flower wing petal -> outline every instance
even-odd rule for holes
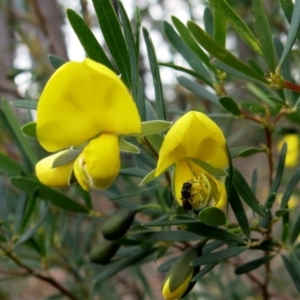
[[[80,185],[86,190],[89,188],[104,189],[108,188],[115,180],[119,172],[120,168],[120,156],[118,140],[118,136],[111,134],[102,134],[101,136],[91,141],[84,149],[84,150],[76,160],[74,167],[75,175]]]
[[[73,167],[73,161],[61,166],[54,168],[52,168],[53,163],[55,159],[67,151],[62,151],[57,153],[56,153],[45,158],[39,161],[35,166],[36,174],[39,180],[44,184],[48,186],[55,187],[64,187],[68,186],[69,181],[70,177]]]

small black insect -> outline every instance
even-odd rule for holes
[[[191,181],[184,182],[181,190],[181,194],[182,198],[181,198],[183,206],[185,210],[192,210],[193,208],[190,202],[191,201],[193,201],[191,197],[192,197],[191,193],[192,183]]]

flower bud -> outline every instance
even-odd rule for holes
[[[134,211],[130,211],[124,210],[119,212],[118,212],[108,220],[106,222],[103,227],[102,232],[103,236],[108,240],[116,240],[124,236],[124,235],[131,225],[134,219],[134,217],[136,212]]]
[[[107,264],[115,254],[121,245],[117,243],[112,241],[103,240],[100,244],[95,247],[94,247],[90,253],[90,261],[97,264]]]
[[[180,299],[188,293],[192,289],[196,282],[191,282],[191,280],[195,274],[199,271],[199,267],[194,267],[189,264],[194,258],[198,257],[198,251],[193,247],[188,249],[180,256],[172,267],[167,275],[162,288],[162,293],[165,300],[173,300]]]

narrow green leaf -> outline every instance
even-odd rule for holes
[[[226,96],[219,98],[219,101],[224,108],[226,110],[235,116],[240,116],[241,114],[241,112],[238,106],[234,100],[230,97]]]
[[[295,1],[292,17],[290,25],[290,29],[289,29],[286,43],[281,57],[279,62],[279,66],[281,65],[290,51],[293,45],[297,35],[299,29],[300,23],[300,1]]]
[[[29,195],[27,201],[28,201],[26,204],[26,210],[22,219],[20,225],[19,233],[22,234],[28,223],[31,217],[35,210],[36,206],[38,202],[38,201],[35,194],[31,195]]]
[[[172,266],[176,261],[179,257],[179,256],[172,258],[163,263],[157,268],[157,272],[161,273],[168,272]]]
[[[207,207],[200,211],[199,215],[198,216],[200,221],[210,226],[220,226],[225,225],[226,221],[226,217],[223,211],[216,207]]]
[[[139,154],[140,153],[140,149],[138,147],[131,143],[126,140],[123,136],[119,136],[119,143],[120,151],[131,153]]]
[[[238,170],[234,168],[233,171],[233,182],[236,189],[243,199],[248,205],[250,207],[257,213],[261,216],[262,216],[266,215],[263,209],[260,205],[257,199],[246,181]]]
[[[240,246],[238,247],[231,247],[224,250],[219,251],[204,255],[199,257],[192,260],[191,265],[194,266],[198,266],[207,264],[218,263],[228,259],[236,256],[248,249],[250,249],[246,246]]]
[[[250,148],[243,150],[238,153],[238,157],[246,157],[259,153],[266,152],[266,149],[260,148]]]
[[[274,203],[276,199],[277,194],[274,192],[273,192],[269,194],[267,198],[265,206],[266,208],[270,209],[272,208]]]
[[[284,223],[282,227],[282,231],[281,236],[282,243],[285,243],[289,235],[290,229],[290,227],[288,223]]]
[[[78,157],[83,150],[84,149],[71,149],[66,151],[61,154],[53,161],[52,168],[55,168],[64,165],[73,161]]]
[[[290,211],[290,209],[282,209],[278,210],[275,212],[275,216],[279,218],[281,217]]]
[[[192,36],[187,28],[179,19],[174,16],[172,16],[172,21],[176,28],[179,34],[183,40],[188,46],[199,58],[211,71],[216,72],[215,67],[214,69],[210,63],[210,59],[209,56],[205,53]]]
[[[155,176],[156,169],[154,169],[154,170],[147,174],[143,179],[140,184],[141,186],[146,184],[158,178],[156,177]]]
[[[249,28],[243,21],[236,13],[228,3],[224,0],[209,0],[209,1],[214,7],[216,9],[221,13],[232,26],[244,41],[257,53],[261,55],[263,54],[261,47],[259,43]]]
[[[113,66],[104,51],[95,37],[91,30],[82,18],[74,11],[70,9],[67,9],[67,16],[70,23],[80,42],[86,53],[89,58],[106,66],[113,71],[115,71]]]
[[[230,205],[231,206],[235,216],[242,230],[247,238],[248,239],[250,239],[250,229],[248,219],[246,214],[241,200],[237,192],[235,187],[233,186],[231,191],[231,195],[230,198],[228,198]]]
[[[43,223],[45,220],[47,216],[49,210],[49,206],[51,205],[47,205],[43,213],[39,219],[31,229],[30,229],[20,236],[20,237],[14,245],[16,248],[19,244],[20,245],[25,242],[32,237]]]
[[[54,69],[58,69],[60,67],[65,63],[67,62],[66,60],[59,56],[54,54],[49,54],[48,57],[48,59],[50,63]]]
[[[164,99],[161,80],[157,61],[153,43],[148,32],[144,27],[143,29],[143,33],[147,49],[150,67],[154,84],[155,95],[155,99],[157,114],[158,119],[165,120],[166,116],[164,104]]]
[[[185,224],[185,230],[198,234],[198,235],[226,242],[227,243],[240,243],[244,244],[245,243],[243,239],[227,231],[217,227],[213,227],[205,224],[196,220],[190,219],[188,219],[184,220],[180,219],[178,220],[158,221],[154,221],[149,223],[143,224],[142,225],[150,227],[163,226],[181,225]]]
[[[21,127],[22,132],[26,135],[33,138],[37,138],[36,129],[36,127],[37,123],[35,122],[31,122],[29,123],[28,123]]]
[[[298,237],[300,233],[300,214],[299,214],[296,222],[293,227],[290,239],[291,244],[294,244]]]
[[[137,97],[139,81],[139,67],[138,60],[139,54],[136,48],[133,32],[131,26],[131,24],[124,7],[121,1],[117,0],[118,6],[118,12],[119,12],[122,25],[124,33],[125,40],[128,48],[129,57],[131,70],[131,78],[132,94],[135,101],[136,101]]]
[[[212,65],[218,69],[233,76],[244,79],[248,81],[253,81],[259,83],[263,80],[258,80],[257,77],[253,77],[249,76],[242,72],[241,72],[234,68],[224,63],[217,59],[212,59],[211,62]]]
[[[207,162],[197,159],[194,158],[193,161],[210,174],[216,176],[226,176],[228,175],[226,171],[222,169],[219,169],[215,168],[207,163]]]
[[[36,193],[40,198],[44,200],[49,201],[55,206],[59,207],[65,210],[80,213],[90,213],[89,209],[56,190],[46,186],[41,183],[35,179],[31,178],[21,177],[11,177],[11,183],[18,188],[29,193]]]
[[[205,7],[203,15],[203,19],[205,31],[212,37],[214,36],[214,25],[213,14],[209,6]]]
[[[213,87],[213,84],[210,75],[207,70],[204,66],[202,62],[199,58],[187,45],[176,32],[172,26],[164,20],[164,29],[167,36],[172,45],[183,57],[187,62],[201,77],[202,81],[212,87]]]
[[[9,102],[11,105],[22,108],[35,110],[37,109],[38,101],[34,100],[13,100]]]
[[[29,142],[21,130],[19,121],[16,116],[12,110],[10,105],[7,100],[3,99],[2,100],[2,106],[1,111],[11,131],[15,138],[19,148],[20,149],[25,163],[29,163],[30,168],[34,168],[33,167],[37,161],[37,158],[30,145]]]
[[[294,6],[294,4],[292,0],[279,0],[279,2],[284,13],[289,23],[291,22]]]
[[[119,272],[124,269],[137,263],[141,261],[145,258],[150,255],[158,249],[149,247],[139,250],[135,251],[128,256],[124,258],[118,260],[107,265],[94,279],[94,284],[101,282]]]
[[[298,292],[300,292],[300,276],[299,278],[298,273],[295,269],[294,265],[292,263],[286,256],[282,255],[280,256],[282,257],[285,267],[287,270],[294,283],[296,288],[297,288]]]
[[[214,34],[213,36],[216,42],[221,45],[221,46],[226,47],[226,39],[227,27],[227,23],[226,19],[222,13],[220,13],[220,11],[216,9],[214,9],[213,12],[214,30]]]
[[[293,192],[293,190],[297,185],[300,179],[300,168],[298,168],[294,174],[289,182],[285,191],[283,195],[281,204],[281,208],[286,208],[288,203],[288,201]]]
[[[194,93],[196,95],[218,106],[220,106],[218,99],[218,97],[209,91],[198,83],[188,78],[183,76],[179,76],[178,78],[177,76],[177,81],[183,86],[187,89]]]
[[[146,139],[154,149],[155,149],[158,153],[160,149],[163,141],[163,137],[161,135],[157,134],[152,134],[154,135],[150,135],[144,138],[146,138]]]
[[[141,135],[143,136],[147,136],[155,134],[167,129],[172,125],[172,122],[165,121],[159,120],[151,120],[153,121],[148,121],[142,122],[142,130]]]
[[[179,231],[169,231],[149,232],[140,232],[129,234],[128,238],[134,240],[143,241],[147,240],[160,241],[182,241],[180,242],[196,241],[200,239],[199,235],[194,233],[183,230]]]
[[[140,51],[140,38],[141,22],[141,15],[140,10],[138,6],[136,6],[135,9],[135,15],[136,31],[135,35],[136,47],[137,53],[141,52]]]
[[[136,102],[139,113],[142,121],[146,121],[147,118],[146,113],[146,98],[144,92],[144,86],[143,82],[139,76],[138,82],[138,86],[137,97]]]
[[[131,86],[131,80],[130,63],[128,50],[122,31],[119,21],[110,0],[92,0],[94,6],[99,23],[102,32],[106,43],[114,60],[124,82],[130,89]]]
[[[261,44],[264,57],[267,62],[269,67],[272,72],[275,72],[276,65],[276,61],[274,48],[273,43],[272,36],[269,24],[262,1],[263,0],[253,0],[253,4],[252,5],[254,18],[255,22],[254,23],[256,31],[257,36],[260,43]]]
[[[290,256],[290,259],[296,274],[297,274],[297,276],[300,280],[300,262],[298,257],[295,252],[291,252],[289,256]]]
[[[236,275],[240,275],[246,273],[247,273],[258,268],[268,262],[276,256],[274,255],[269,255],[271,256],[266,256],[249,262],[242,265],[236,268],[235,273]]]
[[[19,176],[19,175],[28,173],[28,170],[23,166],[17,163],[16,161],[0,152],[0,173],[9,176]]]
[[[229,165],[228,168],[228,176],[226,177],[225,184],[226,191],[227,195],[227,199],[230,199],[231,197],[233,185],[233,168],[232,157],[229,149],[227,144],[226,143],[226,148]]]
[[[192,282],[199,280],[201,278],[207,273],[220,263],[216,262],[214,263],[208,264],[203,268],[192,278]]]
[[[199,44],[204,48],[213,56],[225,64],[234,69],[246,75],[264,83],[267,83],[266,79],[236,57],[233,54],[217,43],[194,22],[188,21],[188,28]]]

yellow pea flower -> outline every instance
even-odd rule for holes
[[[61,151],[39,161],[36,166],[36,174],[40,181],[49,186],[58,187],[67,186],[73,169],[76,179],[84,189],[95,188],[105,189],[111,185],[117,176],[120,168],[119,135],[124,135],[141,132],[141,121],[135,104],[127,88],[116,74],[105,66],[86,58],[83,62],[68,62],[61,66],[52,76],[46,85],[41,95],[37,109],[37,137],[40,143],[47,151],[52,152]],[[79,156],[66,164],[53,168],[53,163],[57,157],[73,147],[84,148]]]
[[[192,208],[196,208],[208,204],[212,197],[218,203],[222,193],[222,189],[219,181],[195,162],[195,158],[217,169],[224,169],[228,164],[228,159],[226,147],[226,142],[223,134],[219,127],[208,117],[202,113],[194,111],[190,111],[180,118],[171,128],[165,136],[159,155],[155,176],[158,176],[170,166],[174,164],[174,170],[172,188],[176,199],[180,205],[183,205],[182,196],[183,184],[188,182],[187,189],[190,186],[189,192],[190,196],[189,203]]]
[[[298,163],[299,157],[299,149],[300,147],[299,134],[295,133],[290,133],[292,134],[286,134],[279,142],[277,146],[278,151],[280,152],[281,148],[285,141],[287,144],[287,151],[285,163],[285,166],[291,168],[295,167]]]

